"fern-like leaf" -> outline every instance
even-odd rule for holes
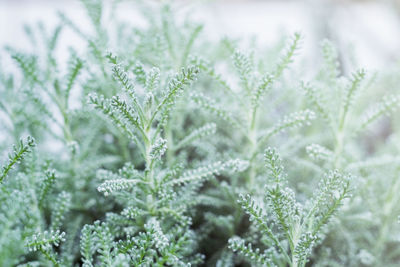
[[[241,128],[241,126],[237,119],[228,111],[217,105],[214,100],[200,93],[191,93],[191,98],[196,104],[222,119],[229,123],[236,128],[242,129]]]
[[[244,240],[238,237],[234,237],[230,239],[229,238],[228,244],[229,242],[229,248],[235,252],[238,252],[245,257],[256,263],[261,264],[264,266],[275,266],[272,261],[268,256],[269,255],[263,254],[261,253],[259,248],[253,249],[251,243],[246,245]]]
[[[384,96],[382,100],[370,109],[363,115],[361,120],[362,122],[360,127],[359,128],[358,132],[359,132],[364,129],[369,125],[380,118],[381,117],[385,115],[389,115],[397,110],[400,105],[400,95],[391,95],[387,96]]]
[[[285,69],[293,62],[293,58],[299,48],[302,37],[300,33],[296,32],[292,37],[280,58],[276,68],[275,72],[273,73],[276,78],[280,77]]]
[[[310,110],[306,109],[306,110],[295,112],[286,116],[280,121],[277,124],[270,128],[266,134],[260,138],[260,144],[264,145],[267,140],[271,137],[280,132],[284,131],[288,129],[300,127],[304,125],[310,125],[312,120],[314,120],[316,116],[314,112]]]
[[[201,167],[194,170],[187,171],[180,177],[176,179],[168,181],[167,184],[176,185],[180,185],[195,181],[203,180],[213,175],[219,175],[222,171],[227,170],[241,171],[247,168],[247,162],[236,159],[234,160],[230,160],[225,162],[219,161],[212,164],[208,166]]]
[[[354,101],[355,96],[357,92],[361,85],[361,83],[365,77],[366,74],[364,70],[360,70],[352,74],[352,79],[351,77],[350,85],[346,88],[343,100],[343,104],[341,112],[339,124],[339,128],[342,129],[346,120],[347,114],[350,108]]]
[[[209,123],[197,129],[192,132],[178,143],[178,144],[175,145],[174,149],[177,150],[183,147],[188,145],[194,141],[208,136],[211,135],[215,134],[216,130],[216,126],[217,127],[215,123]]]
[[[27,153],[31,152],[31,149],[36,146],[35,140],[31,137],[29,136],[25,139],[27,140],[20,139],[18,147],[14,146],[12,154],[9,154],[9,158],[7,163],[2,167],[2,171],[0,177],[0,184],[1,184],[7,175],[10,170],[14,167],[14,165],[21,162]]]

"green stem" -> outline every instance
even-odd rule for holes
[[[251,120],[248,131],[248,138],[250,142],[249,147],[249,158],[250,164],[248,174],[248,184],[250,188],[253,186],[256,174],[254,165],[254,161],[255,157],[252,155],[256,154],[258,144],[257,139],[257,109],[253,109],[250,115]]]
[[[344,133],[346,124],[347,110],[348,110],[345,106],[341,111],[339,117],[339,121],[338,128],[336,134],[336,143],[334,159],[334,167],[336,168],[340,168],[340,157],[342,153],[344,145]]]
[[[397,204],[399,200],[399,196],[398,192],[400,187],[400,179],[394,178],[392,185],[388,194],[385,199],[385,203],[383,207],[383,224],[379,232],[379,236],[375,244],[374,249],[374,253],[376,257],[380,257],[382,252],[384,248],[384,244],[390,230],[390,225],[392,225],[395,218],[393,218],[393,207]]]
[[[334,167],[335,169],[339,169],[340,167],[340,158],[343,151],[344,143],[344,133],[343,128],[339,128],[336,134],[336,142],[334,156]]]
[[[167,123],[166,128],[165,126],[166,137],[168,148],[166,152],[166,158],[167,164],[171,163],[173,159],[174,155],[174,146],[172,130],[171,131],[170,123]]]
[[[146,129],[145,134],[146,134],[146,138],[144,139],[145,151],[145,163],[146,167],[145,172],[145,180],[149,183],[150,189],[150,190],[154,190],[156,185],[155,186],[154,175],[154,170],[153,161],[150,154],[151,152],[152,142],[153,142],[151,137],[150,136],[150,129]],[[153,195],[149,194],[146,199],[146,203],[147,209],[151,215],[152,214],[154,213],[153,208],[153,202],[154,204]]]
[[[296,223],[294,227],[291,230],[291,238],[289,239],[289,243],[291,254],[291,267],[297,267],[299,264],[298,260],[294,252],[295,248],[297,245],[300,238],[302,229],[302,225],[300,223]]]

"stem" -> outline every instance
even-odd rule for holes
[[[341,110],[339,118],[339,122],[338,129],[336,133],[336,143],[334,161],[334,167],[336,168],[340,168],[340,162],[339,160],[343,150],[344,142],[344,133],[346,122],[347,109],[345,108],[342,110]]]
[[[294,252],[295,248],[296,247],[298,242],[301,235],[301,231],[302,227],[301,224],[297,223],[296,223],[294,228],[292,228],[292,236],[291,241],[289,238],[289,244],[291,252],[291,258],[292,262],[291,263],[291,267],[297,267],[299,264],[298,260]]]
[[[336,143],[334,155],[334,168],[339,169],[340,167],[340,157],[343,151],[344,143],[344,133],[343,129],[344,125],[342,125],[338,130],[336,134]]]
[[[250,114],[251,120],[248,131],[248,138],[250,141],[249,156],[249,165],[250,163],[248,174],[248,184],[250,188],[251,188],[254,183],[255,176],[256,176],[254,165],[254,160],[256,158],[252,156],[256,153],[257,147],[257,109],[253,109]]]
[[[380,228],[379,235],[374,247],[374,253],[377,258],[380,257],[381,254],[384,248],[385,238],[386,240],[389,230],[390,232],[390,227],[393,223],[393,208],[396,203],[398,203],[399,197],[400,196],[396,193],[399,191],[400,183],[400,179],[396,178],[394,178],[394,182],[393,182],[389,192],[385,199],[385,203],[383,207],[383,226]]]
[[[20,160],[22,156],[27,150],[23,149],[22,148],[19,152],[13,159],[6,167],[4,167],[3,171],[0,177],[0,183],[2,182],[7,175],[10,170],[12,169],[13,165],[14,165]]]
[[[151,162],[152,162],[150,154],[151,150],[151,145],[150,141],[145,140],[144,142],[145,144],[145,166],[146,164],[145,176],[146,180],[152,184],[152,166]]]
[[[150,155],[152,143],[152,138],[150,138],[150,129],[146,129],[145,131],[146,137],[144,140],[145,148],[145,163],[146,167],[145,172],[145,179],[149,184],[151,190],[155,187],[154,180],[153,166],[152,162],[153,162]],[[149,194],[146,199],[146,206],[150,214],[153,214],[153,195]]]
[[[166,137],[168,148],[166,152],[166,158],[167,164],[171,163],[172,160],[174,156],[174,148],[173,150],[174,145],[172,131],[170,126],[170,122],[169,124],[168,122],[165,128]]]

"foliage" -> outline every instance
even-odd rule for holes
[[[399,123],[398,68],[375,75],[362,69],[350,73],[339,62],[340,51],[327,39],[322,42],[321,54],[313,53],[322,63],[317,65],[312,58],[302,59],[312,64],[297,64],[303,37],[297,32],[273,49],[259,48],[257,41],[247,45],[245,41],[225,38],[220,41],[209,41],[205,33],[208,27],[182,18],[175,5],[153,5],[143,1],[134,4],[146,21],[143,27],[123,21],[117,14],[123,6],[119,1],[81,0],[92,29],[83,29],[64,13],[59,13],[59,24],[50,30],[41,23],[26,26],[25,31],[34,51],[22,51],[10,46],[1,51],[1,57],[10,59],[13,66],[2,66],[0,73],[0,116],[1,140],[0,201],[0,266],[315,266],[395,266],[400,258],[398,216],[400,212]],[[69,48],[66,63],[58,57],[60,38],[68,28],[85,44],[85,50],[75,46]]]

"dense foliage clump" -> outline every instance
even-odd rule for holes
[[[0,175],[0,266],[307,266],[395,266],[400,259],[400,228],[398,222],[400,194],[399,121],[397,110],[400,98],[397,70],[384,70],[378,74],[355,68],[351,74],[345,73],[339,61],[339,53],[330,41],[324,40],[313,64],[296,64],[303,40],[301,33],[295,33],[281,44],[266,49],[226,37],[217,42],[208,40],[202,25],[175,14],[169,5],[155,6],[142,3],[134,6],[143,13],[146,24],[139,27],[118,19],[119,1],[81,0],[93,28],[86,32],[65,14],[59,12],[59,24],[55,28],[27,25],[25,29],[32,46],[31,51],[21,51],[9,46],[2,51],[2,57],[12,61],[12,67],[2,64],[0,74],[0,117],[2,157]],[[86,47],[70,47],[68,63],[57,58],[57,49],[64,30],[72,31]]]

